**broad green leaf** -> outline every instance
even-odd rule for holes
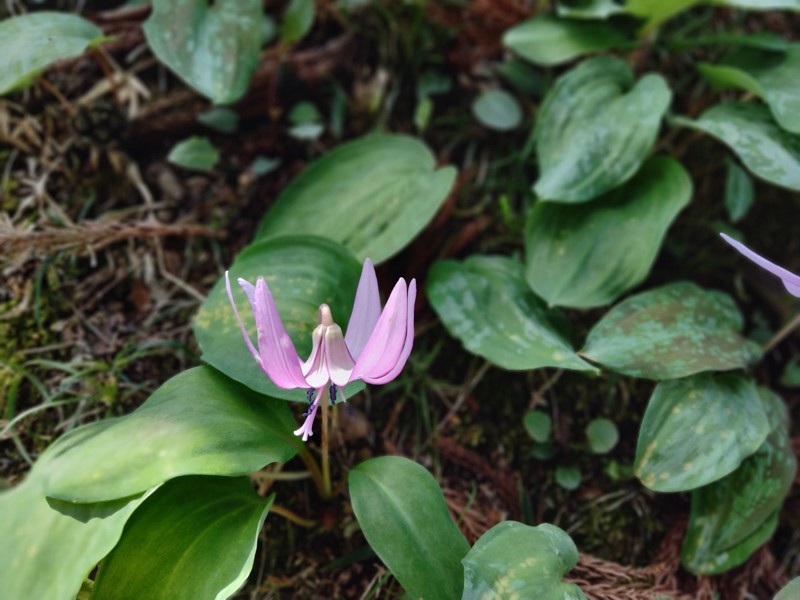
[[[577,489],[580,485],[582,477],[580,469],[576,467],[564,466],[559,466],[555,469],[554,478],[556,483],[564,489],[572,491]]]
[[[192,600],[202,598],[223,600],[231,596],[242,584],[252,568],[259,532],[275,495],[265,500],[255,494],[248,478],[201,476],[185,476],[168,481],[151,495],[128,520],[119,543],[102,563],[91,596],[91,600]]]
[[[314,23],[315,9],[314,0],[291,0],[283,14],[283,19],[280,28],[280,33],[281,37],[285,43],[290,44],[300,40],[309,32]]]
[[[373,135],[339,146],[311,164],[285,188],[261,222],[256,235],[257,240],[286,235],[317,235],[329,238],[344,245],[361,261],[368,257],[376,264],[385,261],[406,246],[432,219],[451,190],[457,172],[451,167],[436,169],[435,158],[424,143],[414,138],[400,135]]]
[[[57,12],[41,11],[13,17],[0,21],[0,37],[6,50],[0,59],[0,95],[24,87],[42,70],[57,61],[82,54],[89,45],[103,38],[103,32],[96,25],[77,15]]]
[[[52,502],[46,499],[43,487],[44,479],[40,465],[50,454],[49,449],[41,457],[25,481],[11,490],[0,493],[0,540],[0,579],[3,598],[62,600],[74,600],[86,576],[94,567],[117,543],[127,519],[142,501],[142,497],[128,498],[117,501],[80,506],[79,518],[51,507]]]
[[[129,415],[85,425],[64,436],[50,447],[47,462],[41,466],[43,487],[49,497],[79,503],[104,501],[131,496],[178,476],[190,474],[219,475],[242,475],[261,468],[269,463],[288,461],[301,447],[292,432],[297,426],[285,403],[258,395],[208,367],[198,367],[179,374],[166,382],[139,408]]]
[[[758,96],[769,106],[774,118],[783,129],[796,134],[800,133],[800,44],[795,44],[788,47],[785,53],[768,52],[753,50],[737,52],[726,60],[726,64],[714,65],[707,63],[699,63],[698,68],[703,76],[718,88],[738,87]]]
[[[791,581],[782,589],[778,593],[773,600],[795,600],[800,597],[800,577],[796,577]]]
[[[531,212],[526,226],[525,243],[526,280],[534,291],[552,305],[586,308],[608,304],[644,280],[649,273],[668,229],[680,210],[689,203],[692,192],[692,181],[680,163],[671,158],[659,157],[649,160],[632,179],[598,199],[587,204],[573,205],[540,201]]]
[[[780,10],[784,9],[789,10],[800,11],[800,0],[714,0],[715,5],[716,4],[749,10]]]
[[[549,439],[552,427],[551,419],[549,415],[541,411],[528,411],[523,418],[523,424],[528,434],[534,441],[542,443]]]
[[[739,102],[718,104],[705,111],[697,120],[676,117],[673,122],[707,133],[724,143],[736,153],[744,164],[754,175],[771,183],[794,190],[800,190],[800,136],[792,134],[782,129],[775,122],[767,107],[756,103]]]
[[[719,573],[739,565],[748,558],[750,551],[744,552],[745,548],[754,549],[769,539],[773,529],[764,526],[772,521],[793,484],[796,471],[796,460],[789,436],[789,423],[788,412],[781,398],[762,387],[759,392],[769,422],[770,432],[756,452],[744,460],[737,469],[725,477],[693,492],[691,514],[682,550],[682,563],[692,572],[708,575]],[[738,552],[730,552],[737,547]]]
[[[729,219],[733,223],[740,221],[747,213],[752,205],[753,201],[754,193],[752,181],[747,172],[743,169],[733,160],[727,160],[727,169],[725,193],[725,204]]]
[[[599,454],[605,454],[611,451],[617,444],[619,440],[619,432],[617,427],[613,421],[603,418],[599,418],[591,421],[586,428],[586,433],[587,441],[592,452]]]
[[[653,29],[674,16],[702,2],[702,0],[625,0],[626,12],[644,20],[643,31],[648,31]]]
[[[603,22],[561,19],[548,15],[539,15],[507,30],[503,36],[503,45],[526,59],[539,65],[548,66],[562,64],[582,55],[606,49],[624,47],[631,44],[630,40],[621,32],[610,24]]]
[[[656,387],[646,409],[638,437],[634,472],[646,487],[661,492],[670,492],[692,490],[721,479],[739,467],[743,460],[754,453],[764,441],[770,429],[761,398],[753,383],[739,375],[703,373],[692,377],[661,382]]]
[[[464,569],[464,592],[461,600],[499,600],[509,598],[527,598],[541,600],[585,600],[584,594],[576,584],[564,582],[563,577],[578,562],[578,552],[574,543],[567,534],[556,526],[545,524],[534,527],[513,521],[506,521],[498,524],[482,535],[462,561]]]
[[[215,166],[219,159],[219,153],[217,150],[206,137],[193,136],[178,143],[171,149],[167,157],[168,161],[178,166],[193,170],[206,171],[211,169]]]
[[[216,103],[223,104],[234,102],[243,96],[258,62],[261,43],[263,10],[261,0],[217,0],[211,4],[206,0],[153,0],[151,16],[142,25],[148,44],[158,59],[172,70],[187,84]]]
[[[480,123],[491,129],[499,131],[506,131],[514,129],[519,126],[522,121],[522,111],[516,99],[506,91],[497,89],[492,89],[483,92],[473,101],[472,108],[473,115]]]
[[[705,371],[715,370],[720,371],[743,368],[760,356],[760,347],[739,335],[743,325],[742,317],[731,297],[721,292],[705,290],[689,282],[678,282],[647,291],[629,298],[612,308],[590,331],[581,355],[610,369],[631,376],[658,380],[679,378]]]
[[[365,461],[349,472],[349,488],[353,511],[371,547],[400,583],[413,597],[428,600],[449,600],[460,597],[463,583],[463,573],[460,561],[468,552],[469,545],[451,518],[442,493],[434,478],[423,467],[403,457],[385,456]]]
[[[254,344],[257,339],[255,324],[249,302],[237,282],[238,277],[254,283],[262,276],[269,286],[283,323],[299,355],[305,359],[311,352],[312,332],[318,321],[318,307],[325,302],[331,308],[334,320],[345,330],[348,322],[361,270],[361,266],[345,248],[327,239],[309,236],[276,238],[252,244],[239,254],[229,270],[232,289],[239,313]],[[252,389],[266,395],[287,400],[306,401],[306,390],[287,390],[276,387],[259,367],[247,348],[229,300],[223,276],[214,286],[195,317],[193,328],[205,362]],[[363,389],[364,383],[356,382],[345,387],[346,398]]]
[[[459,339],[470,352],[480,355],[500,367],[511,370],[525,370],[547,366],[570,369],[592,371],[592,367],[577,356],[559,327],[563,317],[560,312],[548,309],[528,288],[523,277],[523,266],[510,258],[474,255],[462,263],[450,260],[436,261],[429,272],[428,291],[431,304],[450,333]]]
[[[559,16],[580,18],[585,19],[604,19],[615,14],[623,13],[625,10],[622,2],[617,0],[559,0],[556,4],[556,11]]]
[[[539,112],[535,134],[541,174],[533,188],[540,198],[556,202],[584,202],[600,195],[630,179],[644,162],[656,138],[662,117],[671,101],[671,92],[661,75],[647,74],[635,83],[627,65],[618,58],[603,56],[588,59],[559,78],[546,96]]]

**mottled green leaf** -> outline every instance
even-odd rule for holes
[[[509,258],[474,255],[462,263],[443,259],[434,263],[429,273],[428,292],[431,304],[451,334],[461,340],[468,350],[505,369],[524,370],[548,366],[580,370],[594,370],[590,365],[579,358],[559,328],[563,317],[558,311],[550,310],[528,288],[524,280],[522,264]]]
[[[627,375],[658,380],[678,378],[704,371],[714,370],[721,371],[743,368],[760,356],[760,347],[739,335],[743,325],[742,317],[731,297],[721,292],[705,290],[689,282],[678,282],[647,291],[629,298],[612,308],[591,330],[581,355],[613,370]]]
[[[785,53],[769,52],[753,50],[740,51],[725,60],[725,64],[717,65],[706,63],[699,63],[698,70],[719,89],[734,87],[740,88],[758,96],[767,103],[776,121],[782,128],[795,134],[800,133],[800,44],[795,44],[788,47]]]
[[[282,321],[299,355],[305,359],[311,351],[311,333],[317,324],[319,304],[326,303],[331,308],[334,320],[346,330],[361,269],[360,265],[345,248],[327,239],[309,236],[276,238],[252,244],[239,254],[230,269],[231,285],[240,315],[252,340],[257,341],[255,323],[249,302],[237,282],[238,277],[255,284],[259,276],[265,279],[275,300]],[[223,277],[214,286],[195,317],[193,329],[202,353],[203,360],[232,378],[263,394],[288,400],[306,401],[305,390],[286,390],[275,386],[258,366],[246,346],[228,298]],[[364,388],[364,383],[356,382],[344,388],[347,398]]]
[[[152,15],[144,22],[143,29],[149,45],[156,57],[190,86],[213,101],[222,104],[234,102],[244,95],[258,61],[261,43],[263,10],[261,0],[217,0],[211,4],[206,0],[152,0]]]
[[[787,132],[777,125],[767,107],[757,103],[737,102],[716,105],[708,109],[696,120],[681,118],[673,119],[676,123],[702,131],[718,139],[730,147],[753,174],[771,183],[794,190],[800,190],[800,136]]]
[[[529,435],[534,441],[542,443],[549,439],[552,427],[551,419],[549,415],[541,411],[528,411],[523,418],[523,423],[526,430]]]
[[[649,160],[631,180],[591,203],[575,205],[546,202],[539,202],[530,213],[525,232],[526,279],[531,288],[551,305],[586,308],[607,304],[643,281],[650,271],[669,226],[682,208],[688,204],[692,191],[691,179],[680,164],[671,158],[659,157]]]
[[[598,454],[605,454],[611,451],[617,444],[619,440],[619,432],[617,427],[613,421],[603,418],[599,418],[591,421],[586,428],[586,435],[588,444],[592,452]]]
[[[670,103],[671,92],[661,75],[647,74],[635,83],[627,65],[618,58],[603,56],[588,59],[559,78],[547,94],[539,111],[535,135],[541,175],[533,187],[540,198],[557,202],[584,202],[600,195],[630,179],[644,162],[657,136],[662,117]]]
[[[461,595],[463,573],[460,561],[468,552],[469,545],[451,518],[442,493],[434,478],[421,466],[405,458],[392,456],[386,456],[365,461],[349,472],[349,488],[353,511],[371,547],[410,595],[427,600],[451,600]]]
[[[314,0],[290,0],[290,1],[283,15],[283,19],[280,28],[280,33],[281,37],[285,43],[293,43],[303,38],[310,30],[314,23],[315,9],[315,5]]]
[[[52,453],[48,450],[41,457],[25,481],[11,490],[0,493],[0,540],[0,577],[3,598],[15,599],[74,600],[87,574],[116,544],[129,517],[142,500],[141,496],[104,503],[81,505],[78,514],[57,510],[61,506],[45,498],[43,470],[40,468]]]
[[[727,165],[727,169],[725,193],[725,204],[729,219],[733,223],[740,221],[747,213],[752,205],[753,201],[754,193],[752,181],[747,172],[743,169],[733,160],[728,160]]]
[[[185,476],[168,481],[151,495],[128,520],[119,543],[103,562],[92,590],[91,600],[193,600],[202,598],[223,600],[231,596],[242,584],[252,568],[259,532],[275,495],[265,500],[255,494],[248,478],[201,476]]]
[[[206,171],[211,169],[215,166],[219,159],[219,153],[217,150],[206,137],[193,136],[177,143],[170,151],[167,157],[168,161],[178,166],[193,170]]]
[[[789,423],[788,412],[781,398],[762,387],[759,392],[770,428],[769,434],[756,452],[744,460],[737,469],[725,477],[693,492],[691,514],[682,550],[682,561],[685,567],[693,572],[706,575],[721,573],[743,563],[753,550],[769,539],[774,528],[767,526],[773,521],[793,483],[796,471],[796,460],[789,436]]]
[[[564,582],[563,577],[578,562],[578,552],[574,543],[566,533],[557,527],[546,523],[535,527],[512,521],[505,521],[494,526],[480,538],[462,561],[464,568],[464,592],[461,600],[498,600],[510,598],[525,598],[541,600],[584,600],[585,596],[577,584]]]
[[[82,54],[89,44],[103,38],[103,32],[94,24],[78,15],[46,11],[40,11],[0,20],[0,38],[6,51],[0,57],[0,95],[19,89],[28,84],[36,74],[54,62]]]
[[[800,596],[800,577],[796,577],[791,581],[782,589],[778,593],[773,600],[797,600]]]
[[[625,35],[609,23],[601,22],[562,19],[547,15],[539,15],[507,30],[503,36],[503,45],[526,59],[537,64],[548,66],[562,64],[582,55],[606,49],[623,47],[632,43]]]
[[[388,259],[403,248],[429,223],[449,193],[457,172],[451,167],[436,169],[436,159],[424,143],[412,137],[397,135],[374,135],[340,145],[311,164],[285,188],[261,222],[256,235],[257,240],[286,235],[317,235],[329,238],[344,245],[361,261],[368,256],[376,264]]]
[[[208,367],[198,367],[179,374],[166,382],[139,408],[129,415],[85,425],[62,437],[49,448],[47,462],[41,466],[42,485],[48,496],[70,502],[96,502],[122,498],[141,492],[175,477],[188,474],[225,475],[241,475],[257,470],[270,463],[288,461],[302,447],[292,433],[297,426],[285,403],[258,395]]]
[[[480,123],[489,128],[499,131],[507,131],[518,127],[522,121],[522,111],[516,99],[506,91],[497,89],[483,91],[472,104],[472,113]]]
[[[691,377],[661,382],[656,387],[646,409],[638,437],[634,471],[645,486],[656,491],[667,492],[691,490],[719,480],[732,472],[763,443],[770,429],[768,420],[758,391],[752,382],[739,375],[702,373]]]

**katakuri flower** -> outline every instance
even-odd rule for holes
[[[757,254],[738,241],[723,233],[720,233],[723,239],[746,257],[767,271],[781,279],[783,284],[788,292],[794,296],[800,297],[800,276],[792,273]]]
[[[402,278],[397,282],[383,310],[381,308],[377,280],[371,260],[365,259],[346,333],[333,320],[331,311],[327,304],[319,305],[318,324],[312,333],[312,348],[310,356],[304,361],[298,356],[292,341],[286,332],[269,288],[263,278],[259,278],[255,286],[240,277],[237,281],[248,297],[255,319],[257,332],[257,349],[252,342],[244,327],[232,295],[229,276],[226,271],[226,289],[247,346],[260,367],[278,387],[285,389],[308,388],[309,406],[305,421],[294,433],[306,441],[313,432],[313,422],[323,391],[330,385],[330,401],[346,400],[338,388],[356,379],[372,384],[384,384],[396,378],[404,366],[412,349],[414,333],[414,304],[416,296],[416,282],[413,278],[409,284]]]

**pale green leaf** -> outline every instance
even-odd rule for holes
[[[619,440],[619,432],[617,427],[613,421],[603,418],[599,418],[591,421],[586,428],[586,435],[588,444],[592,452],[598,454],[605,454],[611,451],[617,444]]]
[[[522,110],[516,99],[505,90],[493,89],[482,92],[474,101],[472,105],[472,113],[481,124],[496,131],[506,131],[514,129],[519,126],[522,121]]]
[[[219,159],[219,153],[207,138],[198,136],[194,136],[177,143],[170,151],[167,157],[168,161],[178,166],[193,170],[204,171],[210,170],[215,166]]]
[[[534,441],[542,443],[549,439],[552,427],[551,417],[548,414],[540,411],[528,411],[523,418],[523,424],[528,434]]]
[[[283,19],[280,28],[280,33],[281,37],[285,43],[290,44],[300,40],[309,32],[314,23],[315,11],[315,5],[314,0],[291,0],[283,14]]]
[[[797,600],[800,596],[800,577],[796,577],[791,581],[775,596],[774,600]]]
[[[727,168],[725,194],[724,200],[729,219],[733,223],[740,221],[747,213],[752,205],[754,194],[753,183],[748,173],[732,160],[727,160]]]

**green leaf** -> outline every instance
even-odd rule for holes
[[[689,203],[692,192],[691,179],[679,162],[667,157],[658,157],[649,160],[632,179],[593,202],[579,205],[539,202],[531,212],[526,226],[525,243],[526,280],[534,291],[552,305],[587,308],[607,304],[643,281],[649,273],[668,229],[680,210]]]
[[[610,16],[625,12],[624,5],[616,0],[561,0],[557,2],[556,9],[559,16],[580,18],[585,19],[605,19]]]
[[[662,117],[671,101],[671,92],[661,75],[647,74],[634,84],[630,70],[624,62],[616,58],[603,56],[588,59],[559,78],[546,96],[539,112],[535,134],[541,174],[533,188],[540,198],[557,202],[584,202],[606,192],[631,178],[643,163],[656,138]]]
[[[582,55],[602,50],[627,46],[632,43],[625,35],[609,23],[577,20],[561,19],[548,15],[539,15],[507,30],[503,36],[503,45],[526,59],[539,65],[548,66],[562,64]]]
[[[475,99],[472,105],[472,113],[480,123],[488,128],[498,131],[507,131],[512,130],[519,126],[522,121],[522,111],[516,99],[506,91],[498,89],[492,89],[483,92]]]
[[[201,123],[219,132],[227,134],[232,134],[237,130],[239,122],[238,114],[234,110],[224,107],[215,107],[198,115],[197,120]]]
[[[794,190],[800,190],[800,137],[783,130],[776,124],[768,108],[760,104],[743,102],[716,105],[706,110],[697,121],[679,117],[672,119],[675,123],[705,132],[724,143],[736,153],[744,164],[754,175],[771,183]]]
[[[282,39],[285,43],[290,44],[300,40],[310,31],[314,23],[315,11],[315,7],[314,0],[290,0],[289,4],[286,9],[283,15],[283,20],[280,27],[280,34]]]
[[[500,367],[511,370],[525,370],[547,366],[588,371],[595,370],[576,355],[569,342],[559,329],[563,317],[560,312],[548,309],[528,288],[523,278],[523,267],[517,261],[503,257],[474,255],[462,263],[449,260],[436,261],[429,272],[428,291],[430,302],[450,333],[459,339],[470,352],[480,355]]]
[[[648,488],[661,492],[670,492],[691,490],[721,479],[733,471],[764,442],[770,428],[759,393],[753,383],[739,375],[703,373],[692,377],[662,382],[657,385],[649,402],[640,429],[634,465],[634,473]]]
[[[651,0],[626,0],[625,4],[626,12],[646,21],[642,28],[643,31],[648,31],[653,29],[674,16],[702,2],[702,0],[658,0],[656,3]]]
[[[261,0],[217,0],[211,4],[206,0],[153,0],[151,16],[142,24],[147,41],[156,57],[173,71],[187,84],[216,103],[223,104],[234,102],[243,96],[258,62],[261,43],[263,11]]]
[[[91,600],[160,600],[211,598],[222,600],[231,596],[242,584],[252,568],[259,532],[274,498],[274,493],[267,501],[255,494],[248,478],[201,476],[185,476],[166,482],[140,506],[128,521],[118,545],[102,563],[91,596]]]
[[[703,76],[718,88],[738,87],[758,96],[767,103],[777,123],[784,129],[795,134],[800,133],[800,86],[797,79],[800,74],[800,44],[793,44],[788,47],[785,53],[768,52],[752,50],[737,52],[726,60],[726,64],[720,65],[701,63],[697,66]]]
[[[168,161],[178,166],[193,170],[203,171],[207,171],[213,168],[219,160],[219,153],[206,137],[193,136],[178,143],[171,149],[167,157]]]
[[[424,143],[414,138],[398,135],[373,135],[341,145],[311,164],[285,188],[263,219],[256,234],[257,240],[286,235],[319,235],[343,244],[361,261],[368,256],[376,264],[385,261],[405,247],[432,219],[451,190],[457,172],[451,166],[436,170],[435,158]]]
[[[800,577],[796,577],[791,581],[785,587],[781,589],[775,597],[774,600],[795,600],[800,597]]]
[[[728,160],[725,193],[725,204],[728,214],[729,219],[733,223],[740,221],[747,213],[752,205],[754,193],[752,181],[746,171],[739,166],[734,160]]]
[[[116,544],[130,515],[142,501],[141,497],[124,499],[120,501],[82,506],[81,520],[52,508],[45,496],[42,473],[37,463],[24,482],[11,490],[0,494],[0,540],[0,578],[4,597],[21,599],[74,600],[87,574]],[[50,454],[49,449],[41,456],[40,461]]]
[[[184,372],[168,380],[139,408],[129,415],[85,425],[60,438],[48,451],[48,460],[41,466],[44,490],[48,496],[70,502],[96,502],[131,496],[178,476],[190,474],[219,475],[239,475],[251,472],[273,462],[284,462],[293,457],[302,444],[291,434],[297,425],[284,402],[259,396],[208,367],[199,367]]]
[[[782,9],[800,11],[800,0],[714,0],[715,5],[716,4],[749,10],[767,10]]]
[[[598,454],[605,454],[611,451],[617,444],[619,440],[619,432],[617,427],[613,421],[603,418],[599,418],[591,421],[586,428],[587,441],[592,452]]]
[[[707,575],[720,573],[743,563],[753,550],[769,539],[773,529],[768,526],[777,514],[794,481],[797,465],[789,434],[789,421],[788,412],[781,398],[768,390],[760,387],[759,392],[771,431],[756,452],[744,460],[737,469],[725,477],[693,492],[690,521],[682,550],[682,563],[692,572]]]
[[[345,248],[327,239],[309,236],[276,238],[252,244],[239,254],[229,270],[232,290],[241,317],[252,340],[257,340],[255,324],[249,302],[237,282],[238,277],[254,283],[262,276],[269,286],[283,323],[299,355],[305,357],[310,353],[313,328],[317,325],[319,304],[326,303],[330,306],[335,321],[345,328],[350,315],[361,270],[361,266]],[[227,294],[223,276],[214,286],[195,317],[193,329],[205,362],[252,389],[266,395],[287,400],[306,401],[305,390],[277,388],[259,367],[247,348]],[[364,388],[361,381],[349,384],[344,391],[347,398]]]
[[[349,472],[349,489],[354,513],[371,547],[401,584],[413,597],[428,600],[450,600],[461,595],[463,573],[460,561],[468,552],[469,545],[451,518],[442,493],[434,478],[421,466],[403,457],[385,456],[365,461]]]
[[[534,441],[542,443],[549,439],[552,427],[552,421],[548,414],[541,411],[528,411],[523,418],[523,423],[526,430],[529,435]]]
[[[739,335],[743,325],[742,317],[730,296],[721,292],[705,290],[689,282],[678,282],[647,291],[629,298],[612,308],[590,331],[581,356],[627,375],[657,380],[678,378],[709,370],[722,371],[743,368],[760,356],[760,347]]]
[[[0,59],[0,95],[23,88],[42,70],[57,61],[82,54],[89,45],[103,38],[103,32],[95,25],[82,17],[72,14],[44,11],[12,17],[0,21],[0,37],[6,50]]]
[[[554,476],[556,483],[564,489],[572,491],[579,488],[582,477],[580,470],[576,467],[568,467],[560,466],[555,469]]]
[[[512,521],[505,521],[494,526],[480,538],[462,561],[464,568],[464,592],[461,600],[499,600],[507,598],[528,598],[540,600],[585,600],[584,594],[576,584],[564,582],[562,578],[578,562],[578,552],[574,543],[566,533],[557,527],[546,523],[535,527]]]

